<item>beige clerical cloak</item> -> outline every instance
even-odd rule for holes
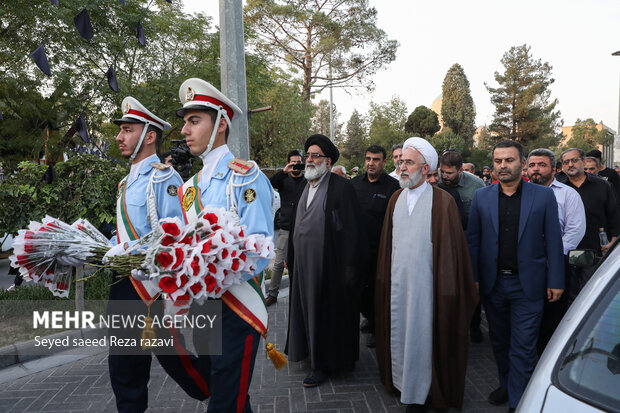
[[[473,311],[479,300],[475,286],[467,244],[456,203],[448,193],[434,186],[433,190],[432,211],[433,296],[432,361],[432,377],[430,393],[432,406],[438,409],[456,408],[461,410],[463,399],[468,346],[468,330]],[[402,189],[393,194],[388,205],[383,226],[378,257],[376,291],[376,351],[382,381],[390,392],[395,390],[392,381],[392,364],[390,347],[391,315],[391,270],[393,215],[396,203]],[[418,334],[432,333],[422,331]]]

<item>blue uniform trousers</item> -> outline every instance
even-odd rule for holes
[[[111,385],[116,398],[117,411],[124,413],[144,412],[148,404],[148,382],[150,378],[151,350],[139,350],[137,354],[119,354],[111,347],[108,362]],[[168,338],[175,335],[177,354],[157,354],[157,348],[152,349],[160,363],[169,376],[190,396],[199,400],[206,400],[208,391],[205,380],[199,372],[198,365],[198,357],[188,354],[185,348],[183,337],[174,330],[156,329],[157,338]],[[147,307],[142,302],[128,277],[118,283],[111,286],[109,300],[132,300],[131,309],[138,308],[141,314],[147,314]],[[140,344],[141,329],[137,328],[113,333],[124,338],[134,337]],[[163,310],[162,305],[163,301],[159,299],[151,305],[151,316],[157,315],[161,317]],[[120,313],[116,304],[111,307],[109,303],[108,308],[108,314]]]
[[[209,341],[205,338],[199,338],[202,332],[209,334],[207,330],[194,329],[194,344],[199,355],[200,369],[206,379],[210,394],[208,413],[252,413],[248,392],[257,352],[261,336],[257,331],[241,318],[224,303],[222,303],[222,355],[208,355],[209,351],[203,345]],[[201,309],[199,305],[194,304],[191,311],[199,313]]]
[[[544,297],[533,301],[524,294],[518,275],[504,275],[498,274],[495,285],[491,293],[482,297],[489,327],[489,334],[498,370],[500,386],[508,391],[509,407],[516,408],[534,369],[537,362],[536,346],[544,305]]]

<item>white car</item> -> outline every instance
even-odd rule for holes
[[[526,413],[534,412],[557,413],[620,412],[620,248],[616,242],[603,259],[598,268],[571,306],[558,327],[540,359],[516,411]],[[593,258],[571,251],[570,259],[587,261]]]

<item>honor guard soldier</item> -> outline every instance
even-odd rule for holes
[[[112,256],[124,253],[127,247],[159,225],[158,219],[168,217],[182,217],[183,213],[177,197],[177,190],[182,184],[181,178],[171,166],[160,163],[156,151],[156,142],[161,141],[162,131],[170,128],[170,124],[153,114],[133,97],[127,97],[122,101],[123,118],[114,121],[121,129],[116,139],[123,157],[131,161],[130,173],[118,184],[117,217],[117,235],[111,241],[115,246],[104,256],[104,262]],[[148,383],[150,375],[151,349],[133,348],[130,355],[123,351],[117,351],[111,347],[108,361],[111,383],[116,399],[118,412],[144,412],[148,403]],[[118,300],[130,300],[123,303],[133,302],[131,312],[151,316],[162,312],[162,300],[158,300],[159,289],[156,283],[151,281],[139,281],[130,276],[111,286],[108,307],[109,313],[126,313],[127,307],[118,310]],[[165,370],[190,396],[203,401],[207,393],[206,384],[194,366],[198,359],[188,355],[175,329],[161,332],[175,337],[175,348],[179,349],[178,354],[156,354],[160,363]],[[140,343],[140,332],[123,332],[135,338]]]
[[[201,171],[184,184],[178,191],[186,223],[194,220],[204,207],[223,207],[235,212],[246,229],[246,233],[273,236],[273,221],[271,207],[273,192],[269,181],[254,162],[235,158],[227,146],[229,127],[234,116],[245,116],[236,105],[208,82],[194,78],[185,81],[180,88],[179,94],[183,107],[177,110],[177,115],[185,120],[182,133],[192,154],[201,157],[204,165]],[[256,270],[243,283],[234,285],[222,295],[222,355],[204,355],[196,345],[201,363],[206,369],[205,373],[210,394],[208,412],[251,412],[248,391],[251,379],[260,338],[266,335],[268,319],[262,291],[262,271],[268,264],[268,259],[259,260]],[[200,307],[194,307],[192,311],[200,311]],[[201,330],[193,332],[195,337]]]

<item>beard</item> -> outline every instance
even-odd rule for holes
[[[406,188],[410,188],[418,185],[422,178],[422,169],[420,168],[415,172],[411,175],[409,175],[405,172],[401,172],[399,179],[399,183],[401,188],[405,189]]]
[[[496,170],[496,175],[500,182],[512,182],[516,180],[521,179],[522,175],[522,170],[521,165],[517,165],[513,170],[507,167]]]
[[[304,172],[304,176],[306,180],[311,181],[318,179],[324,175],[327,171],[327,164],[325,161],[320,164],[314,164],[314,167],[306,164],[306,168]]]
[[[529,176],[530,181],[533,183],[541,185],[547,185],[552,179],[553,178],[551,174],[547,175],[543,175],[538,173],[532,174],[534,175]]]

